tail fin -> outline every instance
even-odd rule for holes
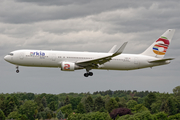
[[[171,42],[171,40],[174,34],[175,30],[173,29],[169,29],[163,34],[162,34],[160,38],[156,41],[148,48],[141,54],[144,55],[151,56],[159,58],[163,58]]]

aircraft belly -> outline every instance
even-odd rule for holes
[[[41,58],[37,57],[38,58],[33,57],[35,58],[25,58],[22,60],[14,60],[14,63],[12,63],[18,65],[22,66],[26,66],[39,67],[58,67],[58,65],[57,61],[52,61],[48,59]]]
[[[131,70],[136,69],[136,66],[131,62],[117,61],[113,61],[106,63],[103,65],[104,66],[99,69],[115,70]]]

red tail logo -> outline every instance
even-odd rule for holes
[[[166,52],[170,43],[169,44],[169,40],[163,38],[159,38],[156,42],[158,42],[158,43],[154,45],[153,50],[154,53],[158,55],[165,55]]]

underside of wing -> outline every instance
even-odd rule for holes
[[[110,53],[109,55],[101,57],[96,58],[89,60],[87,60],[77,61],[76,64],[82,67],[87,68],[85,67],[94,68],[98,68],[98,65],[101,65],[109,61],[114,57],[121,54],[122,53],[124,49],[127,44],[127,42],[126,42],[114,53]]]

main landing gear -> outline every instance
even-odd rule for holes
[[[86,77],[91,76],[93,76],[93,73],[91,72],[87,73],[84,73],[85,78]]]
[[[16,73],[19,73],[19,66],[16,66]]]
[[[90,71],[86,69],[87,72],[85,74],[84,72],[84,77],[93,76],[93,72],[89,72]]]

